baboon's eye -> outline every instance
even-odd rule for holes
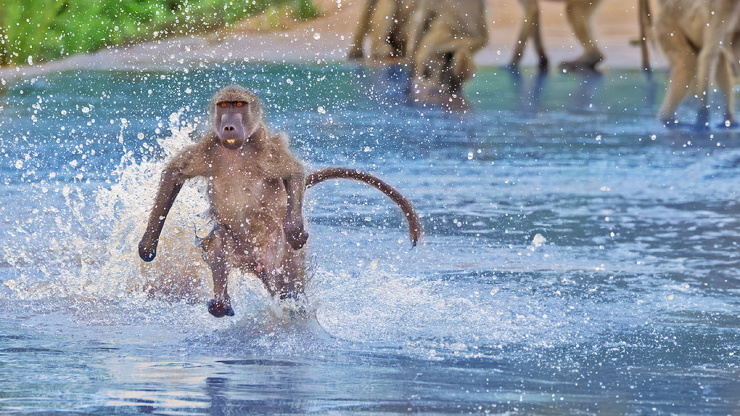
[[[236,105],[237,107],[241,107],[244,106],[245,103],[243,102],[237,102]]]
[[[222,108],[225,108],[229,105],[225,102],[220,102],[222,103],[218,103],[218,106]]]

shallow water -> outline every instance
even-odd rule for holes
[[[650,82],[638,71],[610,71],[599,77],[555,73],[543,80],[526,71],[519,80],[499,69],[483,68],[467,89],[473,107],[461,115],[402,104],[393,74],[342,66],[233,66],[175,72],[71,72],[30,79],[10,87],[0,101],[0,232],[0,412],[153,413],[167,414],[292,413],[654,414],[737,414],[740,408],[740,133],[736,131],[689,132],[664,130],[653,118],[666,77]],[[426,235],[412,250],[398,209],[375,190],[350,182],[327,182],[308,191],[311,281],[308,291],[310,317],[295,319],[249,276],[235,276],[231,283],[236,317],[219,319],[209,316],[203,303],[209,296],[208,275],[193,246],[194,237],[208,232],[201,182],[186,186],[168,220],[158,258],[144,267],[135,252],[164,159],[198,135],[210,93],[232,81],[254,88],[265,101],[270,124],[291,134],[295,150],[313,168],[339,164],[369,170],[400,188],[422,212]]]

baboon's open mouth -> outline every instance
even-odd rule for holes
[[[226,139],[225,142],[230,145],[237,143],[237,139]]]

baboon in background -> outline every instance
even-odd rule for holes
[[[406,59],[412,66],[412,97],[423,102],[436,101],[443,104],[462,95],[462,85],[474,75],[475,67],[473,59],[475,53],[485,46],[488,40],[486,20],[486,9],[484,0],[420,0],[412,16],[409,41],[407,46]]]
[[[283,298],[300,297],[305,287],[305,257],[303,248],[307,240],[302,210],[305,188],[328,179],[343,178],[359,180],[377,188],[399,204],[409,224],[412,243],[416,243],[421,233],[420,221],[411,204],[399,192],[372,175],[344,168],[323,169],[306,177],[303,165],[291,152],[285,135],[271,132],[263,121],[262,105],[255,94],[240,86],[230,86],[217,91],[210,104],[210,128],[199,142],[184,149],[172,158],[164,170],[146,229],[138,248],[140,257],[145,261],[153,261],[166,217],[185,181],[203,175],[208,181],[208,196],[214,228],[201,243],[204,258],[212,272],[215,298],[208,302],[208,312],[217,317],[234,314],[227,290],[228,274],[234,268],[255,274],[263,283],[271,295]]]
[[[659,0],[660,9],[654,24],[657,39],[670,64],[670,74],[666,94],[659,112],[659,119],[669,127],[681,125],[675,118],[675,112],[687,93],[692,92],[698,96],[701,104],[697,114],[696,127],[703,129],[709,127],[709,98],[711,81],[715,80],[725,99],[725,111],[722,126],[735,126],[732,72],[732,63],[735,59],[730,47],[734,34],[740,20],[740,0]]]
[[[362,59],[364,55],[364,42],[366,37],[370,37],[370,47],[369,58],[376,60],[390,60],[403,58],[409,36],[408,22],[418,0],[367,0],[354,34],[353,41],[348,54],[348,59]]]
[[[604,57],[597,44],[593,34],[591,19],[601,0],[550,0],[554,1],[563,1],[565,5],[566,16],[576,38],[582,44],[584,51],[579,57],[573,60],[564,62],[560,65],[566,68],[577,69],[594,69],[597,64],[602,61]],[[540,13],[539,0],[519,0],[524,10],[524,16],[519,35],[510,64],[513,67],[517,67],[522,58],[527,41],[531,38],[534,43],[535,50],[539,57],[539,70],[547,70],[549,63],[542,40],[540,24]]]

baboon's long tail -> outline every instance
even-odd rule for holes
[[[380,179],[371,174],[353,169],[335,167],[322,169],[311,173],[306,178],[306,187],[307,189],[321,182],[332,179],[350,179],[362,182],[374,187],[384,193],[400,207],[409,225],[409,232],[412,243],[415,247],[422,233],[422,226],[418,215],[415,211],[410,201],[394,188]]]

